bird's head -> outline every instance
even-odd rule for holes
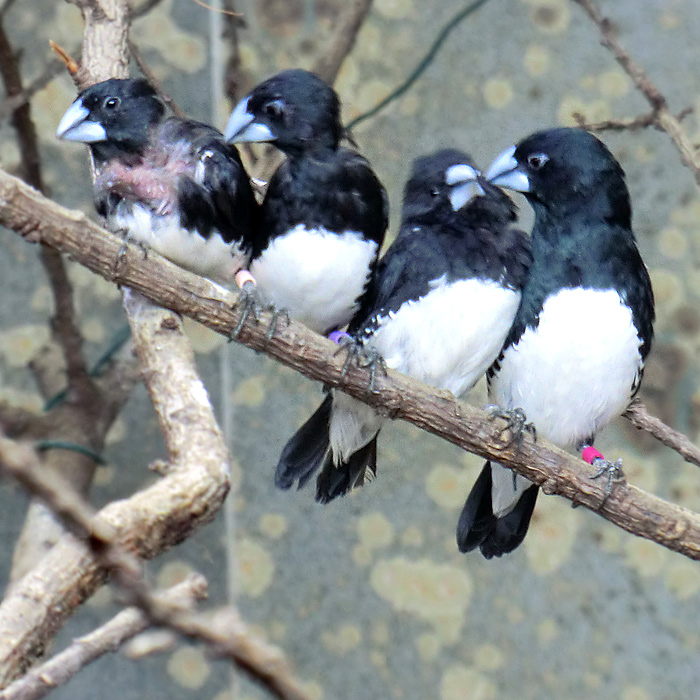
[[[340,101],[334,89],[313,73],[298,68],[281,72],[261,83],[239,102],[232,113],[225,133],[226,139],[231,142],[271,142],[282,151],[289,155],[308,152],[320,147],[336,149],[344,132],[340,119]]]
[[[148,143],[150,127],[159,122],[164,115],[165,107],[149,84],[144,79],[110,79],[85,89],[66,112],[60,122],[57,131],[57,138],[90,144],[97,158],[106,160],[114,155],[138,152]]]
[[[536,211],[540,209],[563,214],[582,207],[590,206],[594,199],[622,215],[629,210],[629,195],[625,183],[623,170],[605,145],[591,133],[579,128],[556,128],[535,133],[500,154],[489,167],[486,177],[492,184],[521,192],[529,199]]]
[[[472,164],[469,155],[456,149],[444,149],[429,155],[420,157],[414,161],[410,177],[406,184],[404,194],[403,216],[405,220],[418,218],[424,215],[442,212],[450,214],[461,209],[475,196],[483,192],[477,181],[479,174]]]

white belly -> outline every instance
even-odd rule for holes
[[[195,232],[184,229],[180,226],[180,219],[178,215],[155,216],[149,208],[138,205],[134,205],[130,214],[118,213],[109,224],[117,231],[126,231],[130,237],[182,267],[229,288],[235,287],[235,274],[247,265],[247,256],[234,244],[225,243],[217,231],[213,231],[207,240]]]
[[[634,325],[630,309],[622,303],[616,290],[563,289],[546,300],[536,329],[527,329],[518,343],[507,351],[501,361],[501,370],[491,381],[491,398],[503,408],[521,407],[538,432],[560,446],[568,448],[575,447],[621,413],[629,403],[633,384],[641,366],[639,351],[641,343]]]
[[[369,267],[377,252],[377,243],[363,239],[361,234],[355,232],[338,235],[322,229],[308,229],[301,224],[284,235],[275,238],[259,257],[251,262],[250,271],[257,281],[257,288],[263,299],[281,309],[287,309],[291,315],[319,333],[346,326],[358,307],[357,300],[363,292],[369,276]]]
[[[470,389],[489,367],[500,351],[520,301],[520,293],[504,288],[495,282],[470,279],[448,284],[441,278],[431,283],[432,290],[418,300],[406,302],[399,309],[382,320],[378,329],[368,341],[384,358],[388,366],[431,385],[448,390],[457,396]]]

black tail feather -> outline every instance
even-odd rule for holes
[[[275,475],[275,485],[284,490],[289,490],[297,481],[297,487],[301,489],[320,468],[326,469],[331,462],[330,453],[329,429],[332,405],[332,396],[330,392],[316,411],[292,437],[283,448],[277,467]]]
[[[521,544],[527,532],[538,494],[538,487],[534,485],[524,492],[515,506],[507,515],[497,518],[492,512],[492,492],[491,463],[487,462],[472,489],[461,512],[457,528],[457,541],[460,551],[466,553],[478,547],[485,558],[499,557],[514,550]]]
[[[369,474],[376,477],[377,435],[369,443],[355,452],[344,464],[334,465],[331,460],[327,461],[317,479],[316,501],[325,504],[339,496],[344,495],[356,487],[364,484]]]

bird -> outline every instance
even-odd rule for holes
[[[529,238],[511,225],[516,218],[515,206],[508,196],[489,183],[477,181],[479,175],[467,154],[451,147],[416,159],[405,187],[400,232],[378,265],[378,270],[364,304],[349,326],[349,333],[365,350],[378,353],[389,367],[459,396],[475,385],[499,353],[517,310],[530,261]],[[377,436],[385,419],[367,405],[339,391],[331,389],[316,412],[285,445],[277,467],[275,481],[279,488],[288,489],[296,482],[300,489],[318,471],[316,500],[324,504],[364,483],[367,478],[376,474]]]
[[[260,225],[254,238],[249,270],[256,283],[256,294],[262,303],[285,312],[317,332],[326,335],[345,327],[358,310],[373,273],[388,223],[388,208],[386,191],[366,159],[358,153],[339,144],[345,133],[340,117],[340,100],[334,89],[313,73],[298,68],[276,74],[256,86],[233,110],[225,134],[230,142],[270,142],[287,157],[270,179],[262,206]]]
[[[515,319],[499,357],[488,372],[490,400],[506,411],[521,409],[539,434],[564,449],[580,449],[585,460],[612,474],[615,468],[592,445],[596,433],[625,410],[638,390],[653,338],[654,298],[649,275],[639,251],[631,223],[631,204],[623,169],[605,145],[592,134],[580,128],[554,128],[532,134],[497,157],[486,174],[492,184],[522,192],[532,206],[535,216],[531,235],[533,262]],[[531,482],[494,462],[487,462],[465,503],[457,528],[457,542],[462,553],[478,548],[487,560],[510,552],[520,545],[526,535],[539,490]]]
[[[236,275],[247,268],[259,211],[250,182],[236,148],[225,141],[221,132],[201,122],[167,115],[165,105],[148,82],[140,78],[105,80],[82,91],[59,122],[57,138],[88,144],[94,159],[96,174],[94,185],[95,206],[108,228],[141,245],[147,251],[151,248],[176,264],[228,288],[236,286]]]

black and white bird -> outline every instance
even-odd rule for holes
[[[611,467],[591,445],[599,430],[623,412],[638,389],[653,337],[654,301],[649,275],[640,255],[631,226],[631,206],[622,168],[602,142],[582,129],[560,128],[535,133],[497,158],[486,174],[492,183],[523,192],[535,211],[532,237],[533,264],[512,329],[509,334],[502,353],[489,372],[490,398],[504,410],[522,409],[539,434],[561,447],[583,449],[583,459],[603,467]],[[457,539],[461,552],[479,548],[486,558],[503,555],[517,547],[525,537],[537,496],[537,486],[497,464],[487,462],[466,502],[459,521]]]
[[[459,396],[472,387],[497,357],[517,309],[530,262],[529,239],[511,225],[516,217],[514,203],[495,186],[477,184],[477,173],[466,154],[450,148],[416,160],[405,189],[401,230],[378,266],[377,274],[364,305],[350,326],[349,331],[365,350],[381,354],[387,366]],[[371,408],[339,391],[331,391],[317,411],[285,446],[277,468],[275,484],[284,489],[303,485],[318,471],[316,500],[326,502],[353,489],[376,472],[377,436],[384,419]]]
[[[247,265],[251,252],[251,241],[259,210],[247,175],[235,147],[227,143],[216,129],[196,121],[166,116],[165,107],[151,86],[143,79],[110,79],[90,87],[81,93],[62,118],[57,131],[58,138],[89,144],[95,163],[95,203],[98,213],[105,218],[108,227],[148,249],[152,249],[177,264],[227,287],[233,287],[237,273]]]
[[[288,157],[271,178],[262,207],[261,223],[254,241],[252,258],[249,269],[257,284],[257,294],[262,301],[288,313],[319,333],[325,334],[345,326],[357,311],[373,272],[388,222],[386,192],[367,161],[360,154],[339,145],[345,131],[340,120],[340,101],[334,90],[315,74],[302,70],[288,70],[274,76],[260,84],[235,107],[226,130],[226,138],[233,142],[271,142]]]

